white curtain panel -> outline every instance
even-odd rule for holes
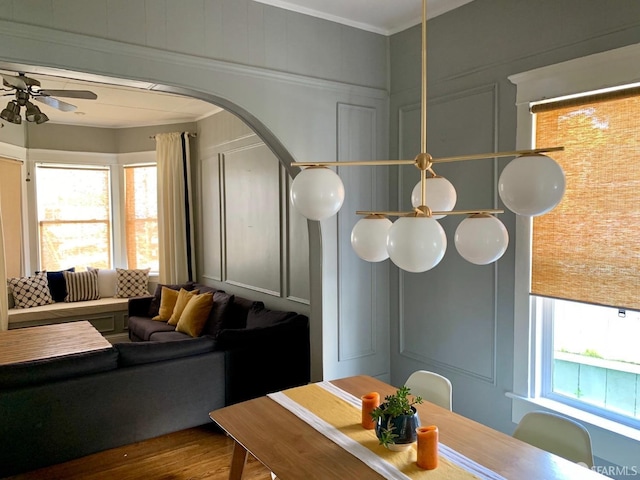
[[[0,283],[0,331],[8,330],[8,295],[5,253],[4,238],[4,234],[2,220],[2,206],[0,202],[0,279],[4,279]]]
[[[172,133],[163,133],[155,135],[156,143],[157,177],[158,181],[158,224],[159,246],[159,282],[171,284],[182,283],[195,279],[195,253],[194,244],[189,143],[189,133],[174,132]]]

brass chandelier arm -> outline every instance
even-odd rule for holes
[[[522,150],[465,155],[438,158],[430,160],[433,164],[472,160],[524,155],[531,155],[559,151],[563,151],[565,147],[550,147],[548,148],[542,148]],[[290,166],[305,167],[343,166],[379,166],[402,165],[416,165],[418,161],[414,160],[366,160],[354,161],[332,162],[292,162]]]
[[[465,155],[437,158],[432,159],[432,163],[445,163],[470,160],[515,156],[526,155],[532,155],[558,151],[563,151],[565,147],[550,147],[548,148],[543,148],[523,150],[510,151],[490,153]]]
[[[504,210],[496,209],[477,209],[475,210],[464,210],[442,211],[433,211],[431,215],[480,215],[484,214],[491,215],[504,213]],[[365,216],[374,215],[392,217],[409,217],[420,216],[416,210],[411,211],[356,211],[356,215]]]
[[[360,161],[325,162],[292,162],[290,166],[307,167],[339,166],[376,166],[399,165],[414,165],[416,160],[362,160]]]

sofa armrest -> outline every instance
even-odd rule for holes
[[[298,315],[286,321],[272,326],[247,329],[230,329],[221,331],[216,340],[216,349],[225,351],[225,404],[227,405],[262,396],[268,393],[305,384],[310,381],[310,356],[309,321],[305,315]]]
[[[128,299],[128,316],[131,317],[135,316],[140,317],[149,317],[149,311],[152,300],[156,297],[152,296],[145,296],[143,297],[133,297]]]

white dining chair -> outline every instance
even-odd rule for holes
[[[422,370],[418,370],[411,374],[405,383],[405,386],[409,387],[412,395],[419,396],[428,401],[442,407],[452,411],[452,383],[445,377],[433,372]]]
[[[591,441],[589,433],[583,425],[569,418],[553,413],[538,411],[533,411],[524,415],[513,433],[513,437],[574,462],[584,464],[589,468],[593,468],[593,458]]]

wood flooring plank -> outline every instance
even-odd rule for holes
[[[148,440],[98,453],[60,464],[11,477],[10,480],[109,480],[113,479],[124,480],[154,479],[161,480],[228,480],[234,442],[212,424],[185,430]],[[249,456],[244,472],[243,480],[271,480],[269,470],[251,456]]]

